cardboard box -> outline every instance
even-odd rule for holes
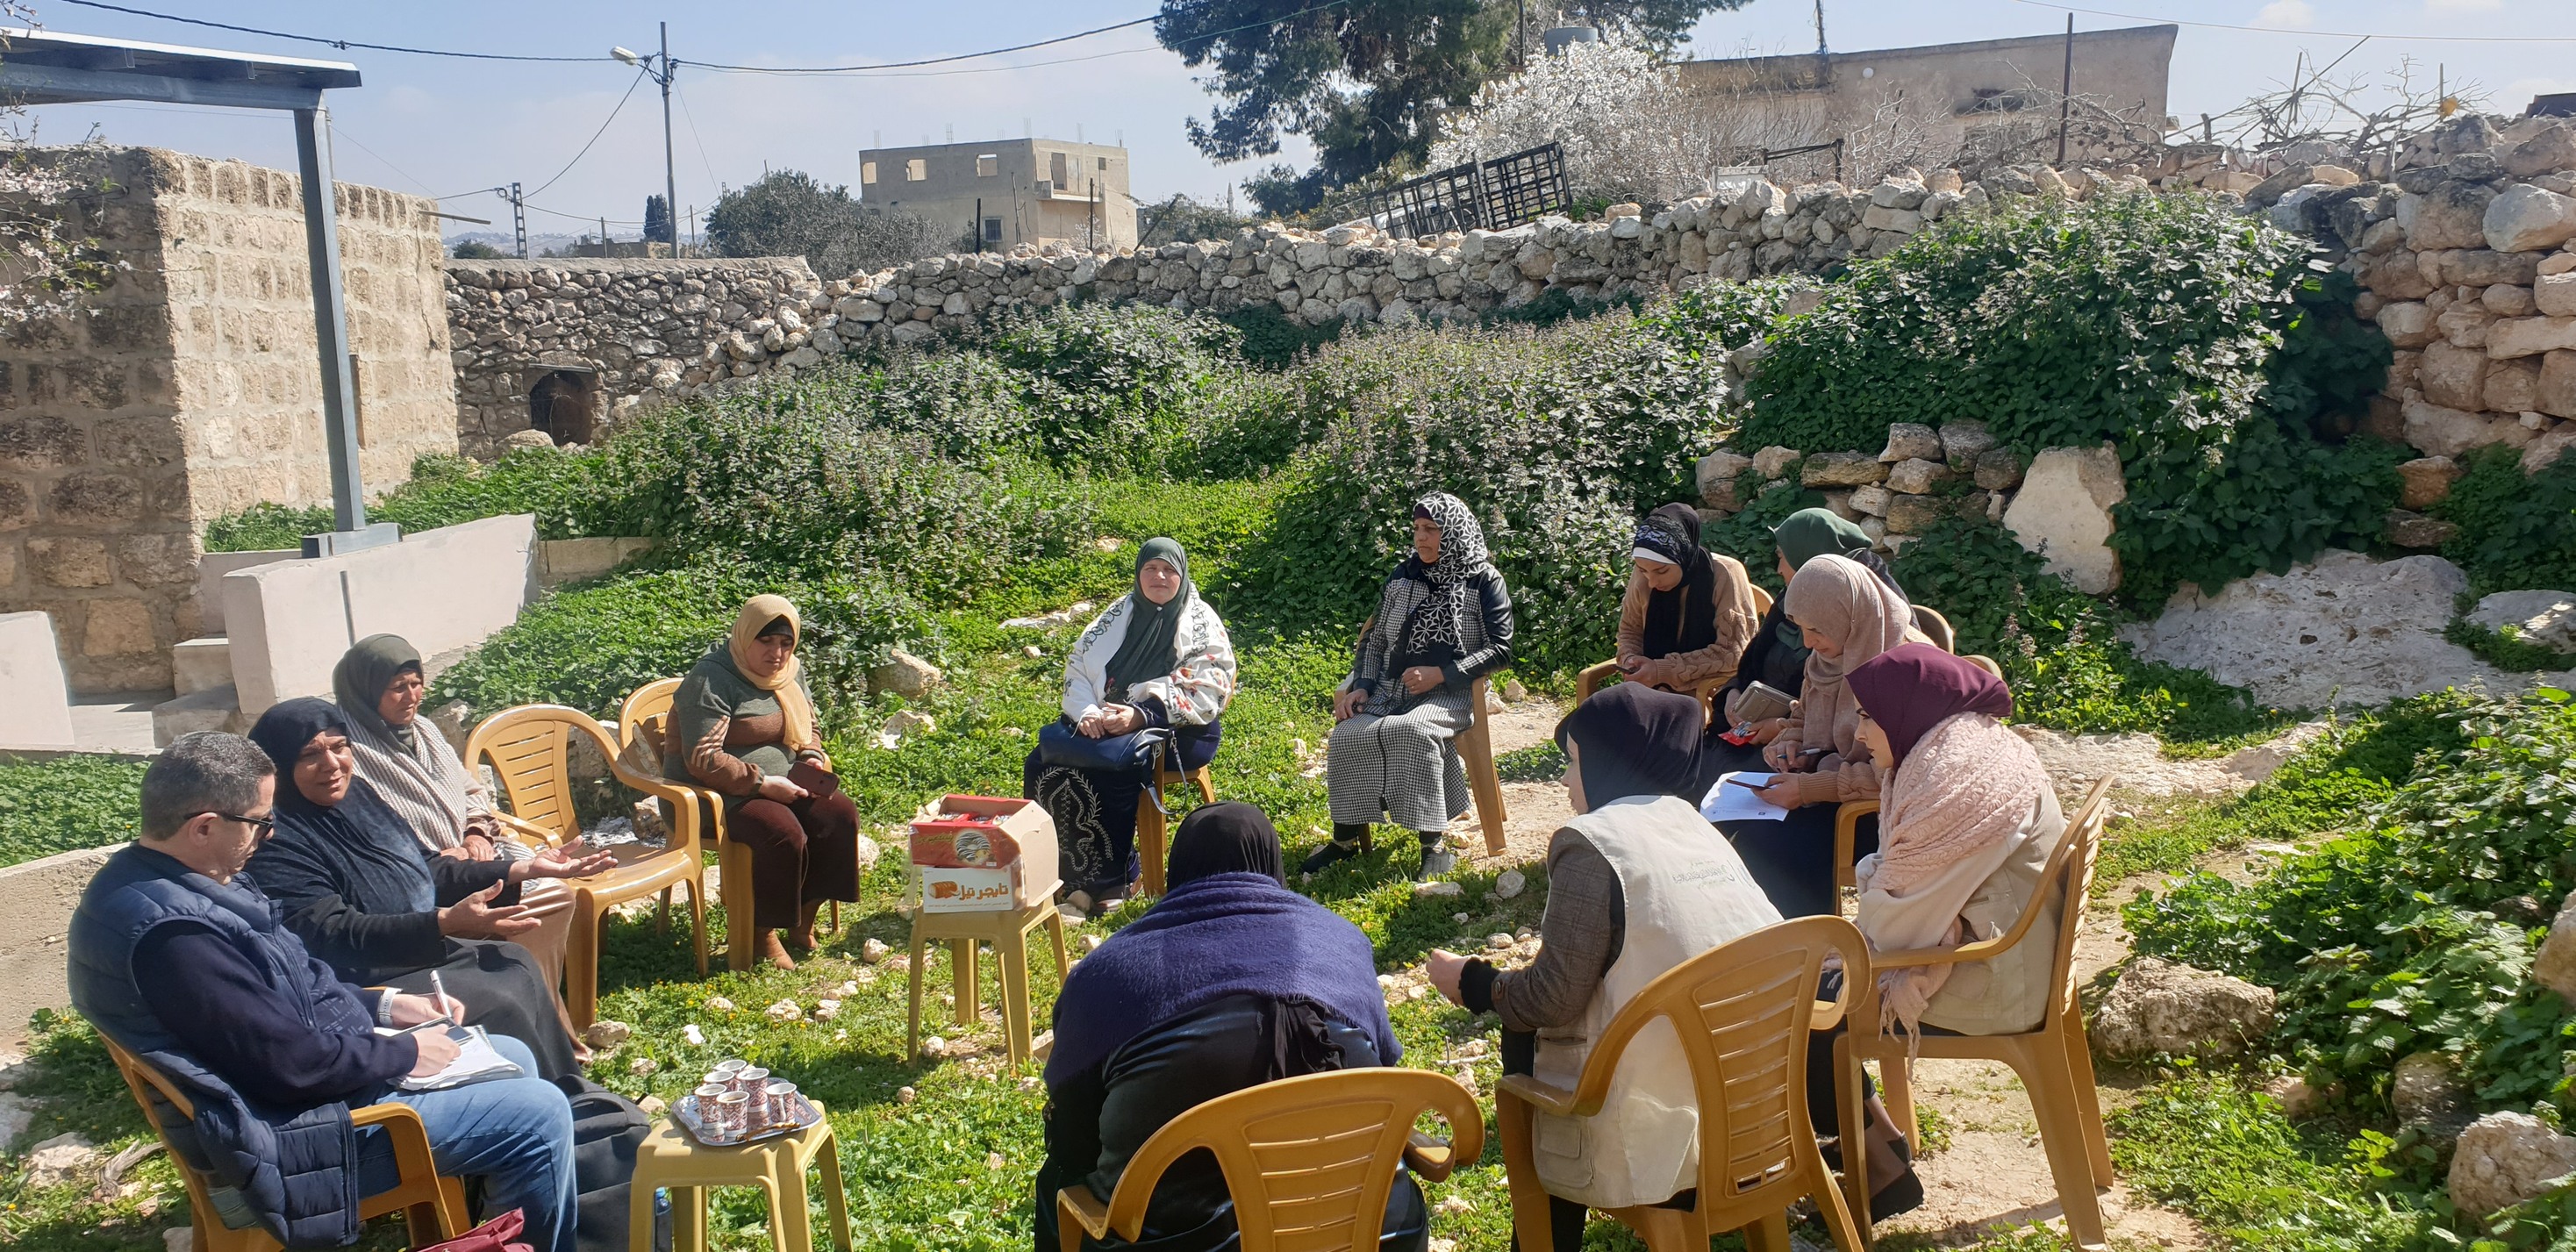
[[[911,819],[910,856],[924,909],[935,912],[970,911],[981,908],[1018,908],[1051,901],[1057,886],[1058,845],[1052,819],[1033,800],[949,794],[926,803]],[[997,880],[988,876],[1007,873],[1009,892],[997,897],[989,893]],[[937,894],[942,883],[950,893],[946,898]],[[973,903],[998,898],[999,904]]]

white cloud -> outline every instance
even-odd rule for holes
[[[2487,12],[2501,9],[2503,0],[2425,0],[2425,7],[2429,13]]]
[[[2257,13],[2253,24],[2259,26],[2293,28],[2310,26],[2314,19],[2314,8],[2305,0],[2274,0]]]

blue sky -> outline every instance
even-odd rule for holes
[[[682,68],[674,111],[680,201],[704,209],[719,192],[784,166],[855,184],[859,148],[1021,133],[1125,143],[1133,152],[1137,196],[1220,196],[1253,167],[1213,165],[1187,144],[1181,120],[1207,107],[1190,73],[1141,27],[970,65],[985,72],[915,76],[780,77]],[[650,81],[640,84],[585,158],[564,169],[616,106],[637,72],[612,62],[564,65],[485,63],[322,48],[35,0],[38,20],[55,30],[348,60],[361,66],[366,86],[331,96],[341,178],[442,197],[517,179],[530,190],[560,174],[529,218],[532,232],[573,231],[640,218],[643,196],[663,186],[660,98]],[[671,20],[673,49],[680,60],[767,66],[876,63],[972,51],[1096,27],[1150,14],[1156,0],[980,0],[947,4],[766,0],[680,7],[565,0],[390,5],[294,0],[130,0],[135,7],[273,29],[382,43],[555,55],[599,55],[614,43],[649,51],[657,20]],[[2092,0],[2129,17],[2079,12],[2079,30],[2138,25],[2143,18],[2282,28],[2287,34],[2184,26],[2174,59],[2172,111],[2186,117],[2221,110],[2286,80],[2300,51],[2331,62],[2354,43],[2326,32],[2379,34],[2342,63],[2380,75],[2406,56],[2489,88],[2498,107],[2517,113],[2537,91],[2576,91],[2576,1],[2540,0]],[[34,110],[40,140],[69,141],[90,135],[293,168],[291,127],[275,115],[90,104]],[[2062,30],[2065,10],[2020,0],[1826,0],[1827,35],[1838,52]],[[1812,0],[1752,0],[1742,11],[1712,15],[1693,33],[1696,56],[1811,49]],[[448,211],[478,216],[507,207],[486,193],[450,199]],[[2425,36],[2486,36],[2491,42],[2437,42]]]

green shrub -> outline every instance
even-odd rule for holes
[[[2441,550],[2469,574],[2475,595],[2518,589],[2576,589],[2576,457],[2562,457],[2532,476],[2522,474],[2518,450],[2500,445],[2475,450],[2466,456],[2466,471],[2443,501],[2431,507],[2431,515],[2459,524],[2460,530]]]
[[[2338,831],[2337,837],[2279,861],[2266,876],[2246,885],[2207,872],[2178,883],[2168,894],[2143,893],[2126,911],[2139,951],[2230,972],[2279,990],[2280,1024],[2271,1046],[2320,1086],[2337,1081],[2364,1110],[2384,1109],[2390,1066],[2414,1051],[2444,1052],[2461,1063],[2482,1108],[2561,1098],[2576,1018],[2555,994],[2528,982],[2529,963],[2551,909],[2576,881],[2576,796],[2564,781],[2576,768],[2576,714],[2564,692],[2507,699],[2428,695],[2400,705],[2370,748],[2341,747],[2292,763],[2240,805],[2264,796],[2302,795],[2307,831]]]
[[[104,846],[130,839],[139,831],[138,789],[145,763],[106,756],[81,755],[38,761],[0,759],[0,867],[78,849]]]
[[[1428,490],[1452,491],[1475,509],[1516,604],[1518,665],[1537,674],[1596,661],[1610,646],[1633,520],[1645,510],[1690,495],[1690,454],[1717,441],[1721,389],[1712,360],[1660,333],[1656,325],[1623,311],[1543,330],[1388,330],[1347,343],[1300,366],[1290,380],[1322,434],[1280,502],[1272,525],[1228,576],[1223,602],[1249,626],[1285,633],[1351,630],[1373,609],[1378,587],[1401,553],[1411,500]]]
[[[1182,446],[1200,412],[1219,403],[1229,387],[1224,376],[1239,368],[1241,332],[1215,318],[1154,308],[1086,302],[1006,317],[989,327],[975,345],[1021,381],[1021,405],[1038,419],[1034,424],[1035,451],[1059,466],[1131,472],[1162,468]]]
[[[2352,280],[2311,267],[2308,242],[2248,218],[2214,196],[2139,195],[2104,196],[2084,204],[2028,199],[1947,218],[1886,257],[1858,264],[1814,312],[1780,321],[1748,390],[1751,406],[1739,443],[1819,450],[1878,448],[1889,424],[1974,414],[2007,446],[2026,455],[2047,447],[2115,444],[2127,473],[2129,499],[2115,510],[2113,545],[2124,561],[2125,597],[2154,604],[2182,581],[2214,586],[2259,569],[2283,569],[2333,543],[2369,540],[2395,496],[2398,449],[2364,441],[2341,447],[2316,438],[2318,427],[2340,431],[2388,362],[2386,341],[2351,318]]]
[[[781,593],[798,605],[805,629],[799,654],[826,721],[858,704],[868,666],[882,661],[889,647],[920,632],[926,617],[918,604],[886,584],[839,579],[813,582],[768,578],[740,564],[710,564],[647,571],[565,590],[528,606],[517,620],[439,676],[431,701],[465,700],[475,719],[520,703],[562,703],[607,717],[631,690],[655,679],[681,675],[726,634],[743,600],[763,592]]]
[[[1314,326],[1296,323],[1274,303],[1259,303],[1217,316],[1221,320],[1242,334],[1240,353],[1248,363],[1269,370],[1285,369],[1315,349],[1342,339],[1347,326],[1339,317]]]
[[[2444,640],[2464,647],[2486,663],[2509,672],[2530,672],[2576,668],[2576,654],[2561,653],[2522,638],[2519,626],[2509,623],[2493,630],[2473,623],[2462,617],[2456,617],[2445,627]]]
[[[539,537],[549,539],[643,534],[644,521],[633,513],[619,484],[602,473],[602,453],[539,448],[515,450],[488,467],[460,457],[427,454],[415,460],[410,479],[367,508],[370,522],[396,522],[408,534],[488,517],[517,513],[534,513]],[[209,523],[205,540],[208,551],[257,551],[300,547],[302,535],[331,531],[336,521],[328,504],[296,509],[264,502]]]
[[[1958,652],[1986,654],[1996,660],[2015,691],[2015,720],[2075,732],[2150,732],[2172,741],[2225,741],[2278,727],[2286,719],[2280,711],[2265,709],[2245,690],[2220,683],[2205,673],[2142,660],[2116,634],[2122,622],[2115,608],[2077,591],[1999,526],[1981,519],[1944,521],[1904,549],[1891,567],[1912,601],[1940,610],[1956,630]]]

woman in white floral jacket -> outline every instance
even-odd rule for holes
[[[1224,623],[1190,583],[1185,551],[1174,539],[1154,538],[1140,547],[1134,590],[1114,602],[1084,630],[1067,662],[1063,722],[1083,737],[1108,738],[1151,728],[1167,728],[1175,732],[1168,759],[1177,770],[1193,770],[1212,761],[1221,740],[1220,718],[1235,689],[1237,664]],[[1142,872],[1134,847],[1136,809],[1146,781],[1141,772],[1048,765],[1034,749],[1024,765],[1025,794],[1045,807],[1056,826],[1067,902],[1087,912],[1110,908],[1129,894]]]

